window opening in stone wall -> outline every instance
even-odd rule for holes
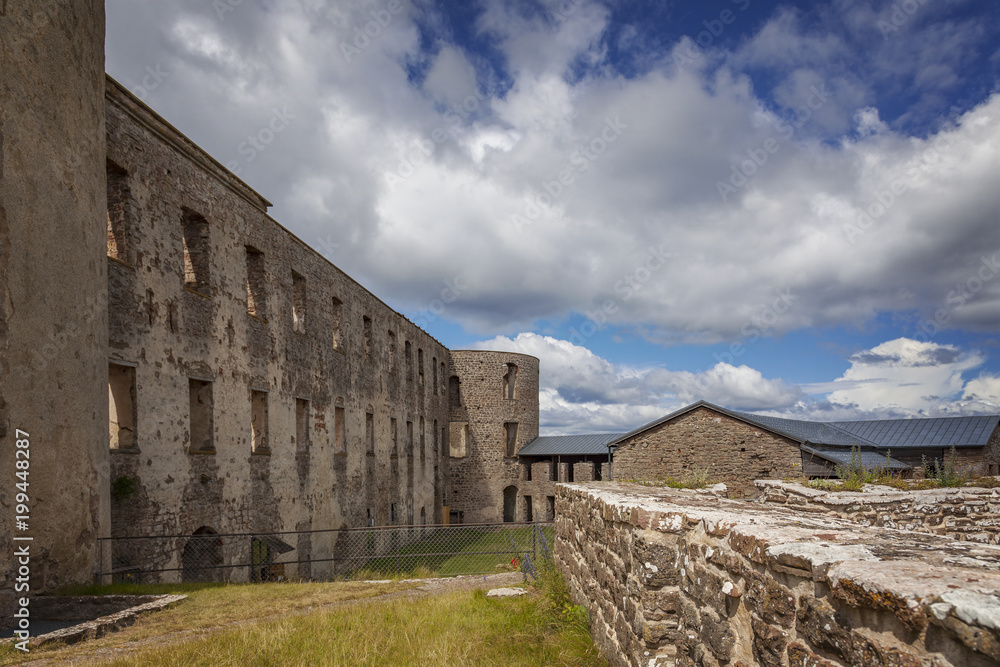
[[[265,279],[264,253],[250,246],[246,246],[246,270],[247,310],[249,314],[262,318],[266,318],[265,309],[266,296],[265,291],[266,284]]]
[[[515,399],[516,383],[516,379],[518,368],[515,364],[509,362],[506,366],[506,371],[503,377],[503,393],[505,398],[509,400]]]
[[[421,507],[420,512],[420,524],[422,525],[426,525],[426,511],[424,507]]]
[[[531,481],[531,461],[522,463],[522,477],[523,481]]]
[[[366,443],[366,452],[370,455],[375,455],[374,421],[374,417],[373,413],[370,409],[366,414],[366,429],[365,433]]]
[[[154,293],[152,289],[146,289],[146,301],[145,308],[147,316],[147,322],[151,327],[154,323],[155,303]]]
[[[417,363],[418,376],[418,380],[421,390],[423,389],[424,385],[424,359],[423,350],[418,348]]]
[[[441,426],[441,445],[443,449],[442,456],[448,456],[448,440],[445,426]]]
[[[571,462],[566,464],[566,477],[565,481],[570,483],[574,482],[574,463]]]
[[[341,350],[343,345],[342,336],[343,303],[339,298],[332,297],[332,347],[336,350]]]
[[[550,472],[549,477],[550,481],[558,481],[558,471],[559,463],[557,459],[553,458],[550,464]]]
[[[305,399],[296,399],[296,451],[301,453],[309,450],[309,401]]]
[[[211,381],[189,378],[189,435],[190,439],[189,448],[191,452],[214,452],[214,424],[213,385]]]
[[[268,395],[266,391],[251,390],[251,437],[252,453],[259,454],[269,454],[268,435]]]
[[[434,420],[433,425],[433,445],[432,454],[434,459],[437,460],[439,453],[438,425],[438,420]]]
[[[396,371],[396,335],[394,331],[390,330],[388,332],[388,362],[389,372],[392,373]]]
[[[413,433],[413,421],[406,421],[406,455],[409,459],[413,457],[414,442]]]
[[[600,462],[593,462],[593,468],[592,477],[593,481],[602,481],[603,478],[602,465]]]
[[[412,349],[410,341],[406,341],[404,346],[405,350],[404,351],[406,370],[406,374],[408,382],[413,380],[413,368]]]
[[[201,215],[189,209],[184,208],[182,218],[182,236],[184,259],[184,285],[188,288],[204,295],[211,295],[210,278],[210,245],[209,226],[207,220]]]
[[[517,489],[514,485],[506,487],[503,491],[503,522],[514,522],[516,518],[516,507]]]
[[[451,376],[448,383],[449,391],[449,405],[452,407],[461,407],[460,392],[460,379],[456,376]]]
[[[425,447],[426,443],[425,436],[425,422],[424,417],[420,417],[419,424],[419,437],[420,451],[419,456],[421,465],[425,463],[426,455]]]
[[[171,332],[177,332],[179,329],[179,319],[177,303],[175,302],[171,302],[167,304],[167,312],[168,326]]]
[[[363,319],[363,331],[364,353],[364,359],[366,363],[371,361],[372,349],[372,321],[370,317],[364,316]]]
[[[468,424],[453,424],[452,425],[454,437],[450,440],[450,456],[454,458],[461,458],[467,456],[468,438]]]
[[[390,431],[391,451],[391,455],[394,459],[398,457],[398,447],[397,424],[396,418],[390,418]]]
[[[547,511],[548,509],[547,518],[549,520],[555,520],[555,496],[547,496]]]
[[[390,524],[394,525],[396,522],[396,504],[391,502],[390,507]]]
[[[440,377],[441,389],[442,395],[446,390],[447,385],[446,372],[446,367],[444,363],[440,363]]]
[[[528,495],[523,496],[524,506],[525,521],[532,523],[533,519],[532,496]]]
[[[136,394],[135,371],[134,367],[115,364],[109,364],[109,444],[111,449],[126,449],[137,446],[135,427],[137,415],[136,410]]]
[[[131,232],[131,205],[127,171],[110,160],[106,160],[107,182],[107,255],[124,263],[130,263],[129,236]]]
[[[516,451],[518,427],[518,422],[507,422],[504,424],[506,443],[506,455],[508,458],[516,456]]]
[[[303,334],[306,332],[307,300],[306,278],[293,271],[292,274],[292,308],[293,332]]]
[[[335,406],[334,411],[334,454],[346,454],[345,410],[343,406]]]
[[[430,370],[431,368],[431,375],[433,376],[432,385],[432,392],[434,396],[438,394],[437,358],[433,356]]]

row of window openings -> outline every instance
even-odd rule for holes
[[[184,260],[184,286],[203,295],[210,295],[209,226],[205,217],[190,209],[182,208],[182,237]],[[129,256],[127,235],[130,215],[130,196],[127,172],[109,160],[107,164],[107,254],[117,260],[127,263]],[[247,310],[250,315],[266,320],[266,285],[265,254],[258,249],[248,245],[246,250],[246,276]],[[292,323],[294,333],[306,334],[307,289],[305,277],[292,271]],[[331,305],[332,349],[343,350],[343,301],[333,296]],[[507,363],[502,382],[503,397],[510,400],[516,399],[516,379],[518,368],[514,363]],[[364,357],[366,362],[371,362],[373,347],[372,318],[363,316]],[[394,371],[396,366],[396,333],[390,330],[388,334],[389,371]],[[407,381],[413,381],[412,347],[410,341],[405,341],[404,347]],[[417,376],[422,387],[424,380],[424,366],[423,349],[417,349]],[[438,395],[437,358],[432,360],[433,394]],[[460,406],[457,378],[453,377],[452,405]],[[175,305],[170,306],[170,329],[177,330]],[[442,362],[440,376],[443,384],[445,370]]]
[[[111,449],[128,449],[136,447],[135,430],[137,414],[135,367],[109,364],[109,443]],[[189,408],[190,452],[214,452],[214,413],[213,382],[189,377]],[[250,390],[251,414],[251,448],[253,453],[270,454],[268,430],[268,391]],[[309,447],[310,401],[296,398],[296,426],[295,443],[297,452],[306,452]],[[334,454],[346,454],[345,407],[337,405],[334,409]],[[366,454],[375,455],[374,413],[370,411],[366,413]],[[438,431],[438,420],[433,421],[433,456],[438,456],[440,444],[445,441],[445,430]],[[419,421],[419,458],[422,463],[426,458],[425,420],[422,416]],[[398,457],[397,419],[390,418],[391,456]],[[406,421],[407,456],[413,457],[414,443],[414,421]]]
[[[562,464],[552,460],[549,465],[548,474],[549,481],[562,482],[574,482],[574,464],[569,463],[565,464],[565,472],[562,479],[560,480],[559,469]],[[603,471],[601,462],[592,462],[591,481],[603,481]],[[528,462],[522,464],[522,481],[532,481],[532,463]]]
[[[536,520],[533,508],[533,498],[529,495],[523,495],[525,521],[532,522]],[[555,496],[546,496],[547,515],[541,519],[550,521],[555,519]]]

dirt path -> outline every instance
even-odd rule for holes
[[[446,578],[403,580],[403,583],[415,583],[414,588],[372,597],[313,606],[284,613],[248,620],[243,620],[217,626],[170,633],[118,646],[96,648],[90,651],[78,652],[71,656],[59,657],[58,652],[40,659],[18,663],[19,666],[46,667],[57,665],[88,665],[105,663],[138,650],[159,647],[190,640],[223,630],[289,616],[306,614],[321,610],[403,598],[416,598],[466,590],[499,588],[521,583],[524,577],[518,572],[488,575],[474,575]]]

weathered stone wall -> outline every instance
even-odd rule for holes
[[[450,352],[266,215],[267,202],[111,80],[107,88],[108,158],[124,177],[125,190],[111,204],[124,207],[126,254],[100,261],[108,266],[111,359],[134,369],[135,430],[133,447],[111,450],[111,483],[126,476],[137,481],[133,493],[112,498],[115,535],[179,535],[177,553],[191,533],[205,526],[219,533],[283,530],[306,530],[440,521],[449,415],[444,380]],[[203,419],[215,451],[192,442],[190,383],[211,381],[211,422]],[[295,556],[325,558],[332,552],[335,533],[298,538]],[[201,253],[193,265],[202,272],[195,283],[185,281],[185,246],[189,255]],[[252,390],[266,409],[266,425],[252,424]],[[196,244],[184,238],[185,224],[203,229]],[[225,559],[232,561],[241,545],[225,541]],[[315,568],[297,574],[316,577],[325,573]],[[101,437],[108,448],[106,422]]]
[[[104,94],[104,3],[98,0],[64,0],[42,3],[0,2],[0,321],[0,458],[5,482],[0,488],[0,505],[6,524],[0,534],[0,610],[13,595],[13,561],[16,506],[15,461],[25,467],[30,509],[29,528],[16,534],[35,538],[30,545],[31,592],[90,580],[96,562],[96,539],[108,530],[109,504],[107,485],[107,348],[105,236]],[[30,448],[17,447],[18,428],[29,434]]]
[[[537,358],[522,354],[486,351],[452,351],[448,386],[455,387],[452,377],[457,378],[458,396],[453,399],[450,410],[453,438],[468,424],[468,440],[463,448],[457,447],[451,452],[449,505],[452,512],[459,512],[465,523],[502,521],[504,517],[504,489],[514,486],[516,498],[515,520],[522,520],[526,514],[523,492],[519,488],[520,471],[516,452],[538,436],[539,424],[538,381],[540,364]],[[517,433],[513,456],[508,456],[505,423],[517,423]],[[508,373],[508,363],[517,366],[513,397],[506,391],[504,376]]]
[[[933,489],[916,491],[900,491],[890,487],[868,486],[861,492],[837,492],[814,489],[799,484],[770,480],[758,480],[755,484],[760,489],[762,502],[784,505],[799,511],[846,519],[862,525],[921,532],[947,536],[953,539],[1000,545],[1000,489],[966,487]]]
[[[923,534],[865,528],[844,520],[689,492],[614,483],[558,486],[555,557],[577,601],[589,609],[594,639],[612,664],[648,667],[656,665],[924,665],[976,667],[1000,662],[1000,548]]]
[[[802,477],[801,451],[797,443],[705,407],[700,407],[641,433],[621,443],[615,450],[613,468],[614,480],[654,481],[669,478],[682,479],[696,473],[707,472],[709,479],[728,483],[733,492],[738,494],[751,487],[754,479]]]

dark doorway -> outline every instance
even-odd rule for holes
[[[211,527],[203,526],[194,532],[187,542],[182,553],[182,582],[220,582],[224,580],[222,564],[223,560],[222,548],[223,540]]]
[[[504,499],[503,514],[503,522],[511,522],[515,521],[516,511],[517,488],[514,486],[509,486],[504,489],[503,495]]]

